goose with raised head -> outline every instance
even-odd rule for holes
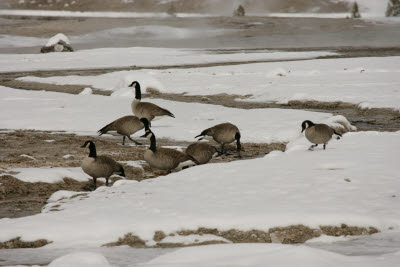
[[[106,178],[106,186],[108,186],[109,177],[115,173],[125,177],[125,173],[122,165],[118,163],[109,157],[103,155],[99,156],[97,154],[95,145],[92,141],[88,140],[80,147],[84,148],[89,144],[89,154],[82,162],[81,167],[84,172],[93,178],[94,185],[94,189],[96,189],[97,178]]]
[[[198,140],[202,140],[205,136],[211,136],[213,139],[215,141],[221,145],[221,153],[223,154],[225,153],[224,146],[227,144],[231,143],[236,140],[237,144],[237,151],[240,156],[241,146],[240,140],[241,136],[239,129],[238,128],[238,127],[230,123],[223,123],[214,126],[210,128],[204,130],[198,135],[194,138],[202,137]]]
[[[147,137],[150,141],[150,147],[145,151],[144,155],[144,159],[150,166],[158,169],[167,171],[169,173],[174,169],[178,168],[178,166],[186,166],[190,165],[199,164],[195,159],[188,155],[184,153],[174,149],[158,147],[156,145],[156,138],[154,134],[149,128],[149,124],[146,120],[145,125],[146,133],[141,137]]]
[[[205,164],[209,162],[212,158],[220,153],[217,148],[207,143],[201,142],[197,142],[190,145],[186,148],[185,153],[190,156],[197,160],[199,164]]]
[[[168,110],[160,107],[152,103],[148,102],[141,102],[141,87],[139,83],[140,82],[134,81],[128,86],[130,87],[134,87],[135,89],[135,99],[132,101],[131,106],[133,114],[140,118],[145,118],[150,122],[156,117],[169,116],[175,118],[175,116]]]
[[[325,124],[315,124],[311,121],[309,120],[305,120],[302,124],[302,130],[301,132],[305,131],[305,135],[306,137],[313,145],[310,146],[309,150],[312,150],[320,144],[323,144],[323,148],[325,151],[327,143],[331,140],[334,135],[336,136],[336,139],[340,139],[342,136],[341,134],[337,133],[334,129],[329,126]]]
[[[142,121],[137,117],[133,115],[128,115],[130,116],[125,116],[118,119],[105,126],[98,131],[99,136],[100,136],[110,131],[115,131],[119,134],[123,136],[123,140],[122,145],[126,144],[125,143],[125,139],[126,137],[137,145],[142,145],[141,143],[134,140],[130,137],[131,135],[144,128],[144,125]]]

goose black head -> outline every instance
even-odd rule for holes
[[[144,125],[146,131],[149,130],[150,123],[149,122],[147,118],[141,118],[140,120]]]
[[[127,87],[131,87],[135,88],[135,98],[139,100],[141,99],[141,87],[138,81],[134,81]]]
[[[97,158],[95,157],[97,157],[95,145],[93,141],[89,140],[87,141],[80,147],[85,148],[89,143],[89,151],[90,149],[89,157]]]
[[[83,148],[87,147],[88,143],[89,144],[89,148],[95,146],[93,142],[94,141],[88,140],[80,147]]]
[[[147,129],[144,135],[140,137],[148,137],[146,138],[151,139],[154,134],[153,133],[150,129]]]
[[[312,121],[308,120],[304,120],[306,121],[303,121],[302,125],[302,129],[301,133],[302,132],[308,128],[313,126],[315,125]]]

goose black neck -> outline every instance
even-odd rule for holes
[[[153,133],[150,139],[151,143],[151,144],[149,149],[154,152],[156,152],[156,139]]]
[[[135,86],[135,99],[141,100],[141,87],[139,83],[137,82]]]
[[[93,142],[90,142],[89,146],[90,154],[89,152],[89,157],[96,158],[97,156],[96,150],[95,146]]]

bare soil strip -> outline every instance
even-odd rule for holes
[[[77,136],[73,134],[32,131],[20,131],[0,133],[0,168],[4,169],[36,167],[79,167],[83,158],[87,156],[88,150],[79,147],[88,139],[95,141],[99,154],[108,155],[118,161],[134,161],[143,160],[143,154],[149,145],[137,146],[131,144],[122,146],[122,137],[101,137]],[[14,174],[0,169],[1,180],[0,191],[0,218],[6,217],[11,218],[27,216],[39,213],[51,194],[59,190],[82,191],[92,191],[92,181],[84,182],[79,182],[69,178],[64,178],[64,183],[29,183],[23,182],[13,177]],[[242,159],[249,159],[263,156],[274,150],[284,151],[286,146],[279,143],[265,144],[243,143]],[[165,172],[153,169],[145,163],[140,168],[124,165],[127,179],[140,181],[145,179],[154,178],[165,174]],[[191,143],[160,139],[160,143],[164,146],[187,146]],[[211,163],[235,161],[240,159],[233,155],[225,155],[213,159]],[[235,151],[235,145],[229,145],[228,149]],[[55,140],[49,143],[44,140]],[[35,159],[24,156],[20,155],[27,155]],[[64,159],[65,155],[71,155]]]
[[[247,231],[243,231],[232,229],[225,231],[220,231],[216,228],[212,229],[208,228],[199,228],[196,230],[182,230],[175,233],[167,234],[172,236],[204,235],[205,234],[213,235],[224,238],[233,243],[273,243],[294,244],[303,243],[310,239],[321,236],[322,234],[330,236],[342,236],[369,235],[379,232],[376,228],[372,227],[364,228],[366,227],[348,226],[344,223],[340,227],[334,226],[321,226],[317,229],[313,229],[303,225],[293,225],[286,227],[276,227],[272,228],[267,231],[253,230]],[[203,245],[225,243],[224,241],[208,241],[201,243],[190,244],[186,245],[182,243],[162,243],[162,240],[168,235],[161,231],[156,231],[153,240],[157,242],[157,244],[149,247],[155,248],[159,247],[163,248],[191,246],[196,245]],[[127,233],[124,237],[118,239],[118,241],[107,244],[104,246],[116,246],[127,245],[138,248],[148,248],[148,247],[143,240],[131,233]]]

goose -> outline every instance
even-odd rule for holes
[[[150,141],[150,147],[145,151],[144,155],[144,159],[150,166],[161,170],[165,170],[169,173],[180,165],[187,165],[191,163],[199,164],[195,159],[188,155],[175,149],[156,147],[156,138],[153,132],[149,128],[149,123],[146,118],[145,124],[146,132],[142,137],[147,137]]]
[[[175,117],[171,112],[152,103],[146,102],[141,102],[141,88],[139,82],[135,81],[128,86],[130,87],[134,87],[135,89],[135,99],[132,101],[131,106],[133,114],[140,118],[146,118],[150,123],[155,117],[168,116],[175,118]]]
[[[311,121],[309,120],[305,120],[302,124],[302,130],[301,132],[305,131],[305,135],[306,137],[313,145],[310,146],[309,150],[312,150],[320,144],[323,144],[323,148],[325,151],[327,143],[331,140],[333,135],[335,135],[338,140],[342,137],[342,135],[338,133],[332,128],[329,126],[325,124],[315,124]]]
[[[114,173],[118,174],[125,177],[125,173],[123,167],[118,163],[109,157],[105,156],[97,156],[95,144],[94,145],[93,141],[88,140],[80,147],[85,148],[89,143],[89,148],[90,152],[88,157],[85,158],[82,162],[81,167],[84,172],[93,178],[94,184],[94,189],[96,189],[96,184],[97,178],[101,177],[106,178],[106,186],[108,186],[109,177]]]
[[[134,140],[129,136],[144,128],[144,125],[142,121],[137,117],[133,115],[128,115],[130,116],[125,116],[118,119],[105,126],[98,131],[99,136],[100,136],[110,131],[115,131],[119,134],[123,136],[123,140],[122,145],[126,144],[125,143],[125,139],[126,137],[137,145],[142,145],[141,143]]]
[[[202,140],[205,136],[211,136],[217,143],[221,144],[221,153],[224,154],[224,145],[232,142],[236,140],[237,142],[237,151],[240,157],[241,145],[240,141],[241,135],[239,129],[234,125],[230,123],[223,123],[214,126],[210,128],[204,130],[198,135],[194,138],[202,137],[198,140]]]
[[[190,156],[197,160],[200,164],[205,164],[209,162],[216,154],[220,154],[216,147],[213,146],[203,142],[197,142],[190,145],[186,148],[185,153]]]

